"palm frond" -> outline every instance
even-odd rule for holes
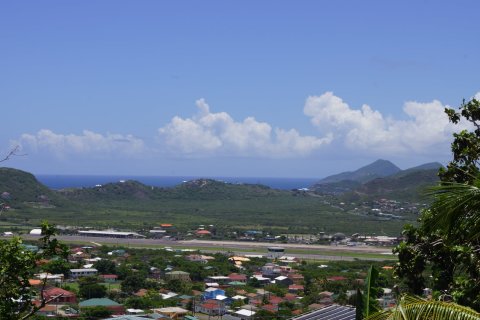
[[[433,215],[432,223],[426,227],[432,230],[437,229],[449,234],[456,230],[460,230],[470,238],[475,239],[479,237],[480,233],[480,225],[475,222],[480,220],[480,179],[476,179],[472,185],[457,183],[449,183],[437,186],[431,189],[430,193],[435,199],[429,210]]]
[[[402,297],[398,306],[390,310],[375,314],[367,318],[369,320],[442,320],[480,320],[480,314],[474,310],[451,302],[437,301],[428,301],[420,298],[407,295],[407,296]]]

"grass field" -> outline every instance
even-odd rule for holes
[[[51,209],[25,208],[9,211],[5,216],[10,223],[22,223],[26,220],[32,225],[39,224],[41,220],[47,220],[54,224],[84,226],[99,228],[113,227],[137,230],[151,227],[160,223],[173,223],[180,229],[186,230],[194,228],[200,224],[208,225],[213,224],[219,229],[269,229],[276,233],[295,233],[342,232],[347,234],[360,233],[383,235],[398,235],[405,222],[413,222],[416,217],[407,215],[406,220],[394,220],[382,221],[375,217],[354,215],[325,204],[321,199],[313,197],[294,197],[285,195],[280,196],[240,200],[236,199],[228,200],[194,200],[176,199],[149,201],[148,205],[140,202],[136,206],[131,203],[97,206],[87,205],[65,208],[59,207]]]

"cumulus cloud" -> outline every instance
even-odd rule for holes
[[[217,154],[240,156],[285,157],[306,155],[326,144],[331,143],[331,134],[324,137],[304,136],[294,129],[286,130],[278,128],[273,129],[271,125],[265,122],[261,122],[252,117],[248,117],[241,121],[236,121],[228,114],[224,112],[213,113],[203,98],[196,101],[199,112],[196,116],[189,118],[174,117],[168,124],[159,129],[160,138],[171,152],[189,156],[203,156],[211,154]]]
[[[365,104],[358,109],[353,109],[339,97],[335,96],[332,92],[327,92],[319,96],[312,96],[307,99],[304,108],[304,113],[311,118],[311,122],[322,131],[330,132],[334,137],[336,141],[343,142],[349,149],[362,149],[374,151],[378,153],[406,153],[410,152],[421,153],[429,153],[437,147],[451,140],[451,133],[459,129],[450,124],[443,108],[448,107],[437,100],[425,103],[411,101],[404,104],[403,110],[408,118],[407,120],[398,120],[387,118],[378,111]]]
[[[115,154],[130,155],[137,154],[145,150],[144,142],[140,139],[136,138],[131,135],[113,134],[108,134],[104,135],[90,131],[84,130],[81,135],[69,134],[59,134],[47,129],[43,129],[34,134],[23,134],[16,143],[20,145],[25,149],[29,149],[37,151],[45,151],[50,152],[60,157],[68,155],[88,155],[92,156],[106,154]]]
[[[63,134],[44,129],[34,134],[25,133],[13,144],[20,145],[26,150],[46,151],[61,157],[72,155],[105,156],[127,156],[148,154],[154,156],[170,155],[187,158],[217,156],[245,157],[256,158],[290,158],[307,156],[332,144],[337,152],[343,152],[346,147],[352,155],[366,152],[385,157],[411,155],[439,155],[448,152],[453,132],[471,128],[469,123],[451,124],[444,112],[445,105],[437,100],[426,102],[407,101],[403,104],[404,119],[394,119],[385,115],[366,104],[354,109],[339,97],[328,91],[321,95],[308,97],[303,108],[304,113],[319,130],[317,135],[302,135],[295,129],[274,128],[269,123],[256,120],[253,116],[240,120],[235,120],[227,112],[212,112],[204,99],[196,100],[198,111],[196,115],[189,117],[177,116],[158,130],[157,138],[160,144],[147,146],[143,140],[128,134],[102,134],[86,130],[79,134]],[[473,96],[480,99],[480,92]]]

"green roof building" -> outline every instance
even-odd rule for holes
[[[111,310],[114,315],[121,315],[125,313],[125,309],[124,306],[110,299],[106,298],[92,298],[94,299],[90,299],[80,302],[79,305],[80,309],[94,307],[101,306],[105,307],[109,310]]]

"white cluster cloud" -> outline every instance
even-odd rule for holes
[[[241,121],[234,120],[227,112],[212,113],[204,99],[197,100],[198,113],[194,116],[185,118],[177,116],[158,130],[157,145],[146,146],[144,141],[131,135],[117,134],[101,134],[86,130],[79,134],[59,134],[47,129],[40,130],[35,134],[23,134],[15,143],[27,149],[46,151],[61,157],[71,155],[108,156],[118,156],[145,155],[147,151],[150,155],[168,154],[180,158],[207,157],[216,155],[239,157],[288,158],[305,156],[330,144],[335,145],[336,150],[349,149],[353,156],[357,152],[370,152],[378,156],[415,155],[434,155],[447,152],[452,132],[468,127],[469,123],[463,123],[456,127],[450,124],[444,112],[446,106],[437,100],[425,103],[411,101],[404,104],[405,121],[386,117],[380,112],[365,104],[358,109],[353,108],[330,91],[318,96],[307,97],[303,112],[319,130],[318,136],[304,136],[294,129],[273,128],[269,123],[258,121],[250,116]],[[480,92],[474,96],[480,98]]]
[[[436,100],[427,103],[411,102],[405,102],[403,109],[404,113],[408,116],[408,120],[397,120],[384,117],[379,111],[373,110],[369,105],[364,105],[359,109],[353,109],[340,98],[336,96],[331,92],[327,92],[320,96],[312,96],[307,99],[304,108],[304,113],[311,118],[311,122],[323,131],[332,133],[336,141],[343,142],[350,149],[370,150],[377,153],[390,154],[401,154],[412,152],[417,154],[431,152],[437,147],[451,140],[451,133],[456,129],[449,122],[444,112],[445,105]]]
[[[204,99],[200,99],[195,102],[199,110],[199,114],[193,117],[184,119],[176,116],[165,126],[159,129],[160,137],[171,152],[178,153],[189,156],[202,156],[210,154],[216,154],[244,156],[279,157],[299,156],[308,154],[322,146],[331,142],[330,134],[324,137],[302,136],[294,129],[286,130],[278,128],[272,129],[271,125],[265,122],[260,122],[250,116],[240,122],[236,121],[228,114],[224,112],[212,113]]]
[[[43,129],[34,134],[23,134],[17,142],[21,147],[36,150],[44,150],[61,157],[70,154],[88,154],[93,157],[104,154],[115,153],[120,153],[124,155],[132,155],[140,153],[145,149],[144,142],[140,139],[136,138],[131,135],[113,134],[108,134],[104,135],[90,131],[84,130],[81,135],[69,134],[59,134],[47,129]]]

